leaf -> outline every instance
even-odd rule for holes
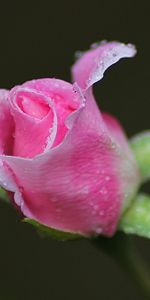
[[[51,237],[54,239],[63,241],[68,240],[72,240],[81,238],[84,237],[79,234],[76,234],[68,232],[60,231],[57,230],[46,226],[41,224],[36,221],[32,219],[26,218],[24,218],[23,221],[32,225],[33,225],[42,236]]]
[[[148,238],[150,238],[150,195],[143,194],[139,194],[135,200],[131,205],[129,209],[125,212],[120,221],[119,228],[121,230],[128,234],[136,234],[136,235]]]

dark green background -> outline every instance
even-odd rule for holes
[[[150,10],[148,5],[149,1],[71,1],[58,1],[11,1],[0,6],[0,88],[10,88],[29,79],[44,77],[57,77],[70,81],[70,67],[74,61],[73,57],[76,50],[86,50],[91,43],[104,39],[113,40],[113,39],[136,44],[139,54],[133,59],[123,60],[106,72],[105,77],[101,82],[95,86],[95,94],[102,110],[106,110],[117,116],[130,136],[141,130],[148,129],[150,124],[150,71]],[[68,300],[85,299],[89,300],[128,299],[141,299],[138,290],[112,260],[92,247],[87,241],[83,241],[63,243],[47,239],[41,239],[30,225],[21,224],[17,215],[13,208],[0,202],[0,300],[52,300],[63,299]],[[137,244],[145,259],[150,262],[149,252],[150,248],[150,242],[143,239],[138,239]],[[146,189],[150,191],[148,184]]]

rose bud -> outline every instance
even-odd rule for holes
[[[73,85],[64,81],[56,79],[42,79],[29,81],[8,91],[2,90],[0,92],[0,186],[13,194],[13,201],[24,216],[50,228],[65,232],[87,236],[102,234],[106,236],[112,236],[116,231],[118,222],[122,214],[129,206],[137,190],[139,183],[139,173],[136,162],[125,135],[118,121],[113,117],[100,111],[95,101],[92,91],[92,85],[103,77],[103,73],[108,67],[124,57],[132,57],[135,53],[134,47],[116,42],[103,43],[83,54],[72,68],[74,83]]]

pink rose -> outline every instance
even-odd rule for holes
[[[61,80],[53,79],[42,79],[29,81],[8,91],[0,90],[0,186],[14,194],[14,202],[25,216],[57,230],[85,235],[100,234],[110,236],[115,232],[118,221],[122,213],[128,206],[137,190],[139,182],[139,176],[136,163],[120,124],[111,116],[99,111],[92,92],[92,85],[103,77],[104,71],[111,65],[123,57],[131,57],[136,53],[133,46],[113,42],[100,44],[97,48],[87,51],[74,65],[72,70],[75,84],[71,84]]]

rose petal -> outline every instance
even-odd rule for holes
[[[10,109],[8,99],[9,91],[0,89],[0,94],[0,153],[2,156],[0,159],[0,186],[7,190],[16,192],[16,199],[20,197],[20,201],[19,201],[21,204],[21,195],[19,192],[19,190],[12,172],[8,166],[7,164],[8,163],[3,161],[3,155],[1,154],[11,154],[12,152],[13,142],[14,124],[12,116],[10,113]]]
[[[123,129],[117,120],[112,116],[106,113],[102,113],[102,116],[106,126],[109,131],[112,138],[113,139],[114,137],[114,143],[117,144],[118,152],[121,147],[120,154],[122,157],[122,161],[124,161],[125,162],[121,165],[120,182],[122,187],[121,188],[122,191],[125,196],[122,203],[122,213],[129,206],[131,201],[133,198],[133,194],[132,185],[133,183],[133,186],[135,186],[139,177],[139,171],[137,168],[137,164],[134,157],[133,153],[130,148],[129,145],[127,138]],[[131,185],[129,180],[133,180]],[[128,190],[127,188],[128,185]]]
[[[84,53],[76,62],[72,68],[73,81],[78,83],[79,86],[83,89],[87,89],[91,86],[96,82],[103,78],[103,75],[106,69],[118,61],[122,58],[129,57],[131,57],[135,55],[136,51],[134,46],[130,44],[125,45],[125,44],[117,42],[108,42],[110,43],[104,42],[106,43],[101,43],[94,48]]]
[[[67,132],[67,128],[65,125],[65,121],[67,117],[68,116],[80,106],[80,102],[79,100],[78,93],[75,93],[73,86],[69,83],[62,80],[54,79],[47,78],[47,79],[32,80],[23,84],[23,87],[35,90],[40,93],[43,94],[51,99],[54,104],[58,122],[57,123],[57,131],[53,145],[53,147],[57,145],[62,141],[64,137]],[[50,147],[46,148],[49,149]]]
[[[13,134],[14,126],[12,117],[10,113],[10,109],[9,105],[8,98],[9,91],[0,89],[0,94],[0,153],[3,154],[3,153],[10,154],[12,150],[13,136]]]
[[[44,152],[48,143],[50,147],[53,143],[56,135],[57,127],[57,119],[55,110],[54,105],[50,98],[34,90],[23,87],[16,87],[11,90],[9,96],[9,100],[11,108],[11,113],[13,117],[15,124],[15,135],[13,151],[13,155],[17,156],[26,157],[33,157],[38,154]]]
[[[124,171],[123,164],[127,165],[124,159],[124,153],[122,149],[116,145],[103,121],[99,112],[95,113],[96,111],[95,103],[92,98],[88,98],[86,105],[81,107],[69,117],[66,124],[70,127],[66,136],[60,145],[32,159],[26,159],[8,156],[3,157],[13,172],[21,189],[22,195],[25,203],[21,204],[21,209],[25,216],[32,218],[50,227],[60,230],[76,232],[86,235],[100,233],[110,236],[114,233],[121,211],[121,205],[125,195],[122,189],[121,177],[124,177]],[[126,191],[130,190],[130,186],[132,185],[131,197],[138,184],[135,163],[131,159],[130,164],[130,169],[134,169],[135,172],[128,173],[128,181],[125,182],[126,187]],[[15,196],[15,201],[19,200]]]
[[[112,136],[115,140],[115,143],[118,142],[118,146],[124,148],[124,150],[128,156],[133,158],[133,154],[129,148],[129,146],[128,142],[127,137],[121,126],[121,125],[117,119],[111,115],[103,112],[102,115],[104,121],[107,128]]]

